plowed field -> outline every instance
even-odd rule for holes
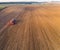
[[[60,6],[55,5],[43,6],[38,5],[40,6],[34,5],[20,6],[16,6],[18,5],[14,6],[10,6],[4,9],[0,12],[0,50],[60,50]],[[7,24],[12,18],[16,18],[17,22],[17,24],[8,26]],[[6,25],[6,29],[5,27]]]

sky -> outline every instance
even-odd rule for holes
[[[25,1],[25,2],[28,1],[36,1],[41,2],[48,1],[46,2],[55,1],[60,1],[60,0],[0,0],[0,2],[14,2]]]

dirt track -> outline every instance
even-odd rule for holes
[[[4,32],[0,33],[0,50],[60,50],[60,6],[53,6],[49,5],[51,6],[21,6],[23,7],[19,6],[12,6],[5,9],[0,12],[0,29],[2,29],[6,24],[9,20],[16,17],[17,21],[17,23],[18,24],[7,27],[5,30],[2,31]]]

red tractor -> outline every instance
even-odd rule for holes
[[[13,19],[9,21],[8,24],[11,25],[15,25],[16,23],[16,19]]]
[[[15,25],[16,23],[16,19],[13,19],[9,21],[0,31],[0,33],[4,30],[10,25]]]

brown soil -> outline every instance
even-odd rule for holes
[[[29,5],[27,6],[12,6],[8,7],[0,12],[0,29],[3,29],[3,30],[0,34],[0,50],[60,50],[60,6],[54,6],[56,5],[51,6],[53,5],[45,6],[40,6],[34,5],[36,6]],[[17,22],[17,24],[15,25],[8,26],[8,27],[4,29],[3,28],[5,27],[7,22],[13,18],[16,18]]]

